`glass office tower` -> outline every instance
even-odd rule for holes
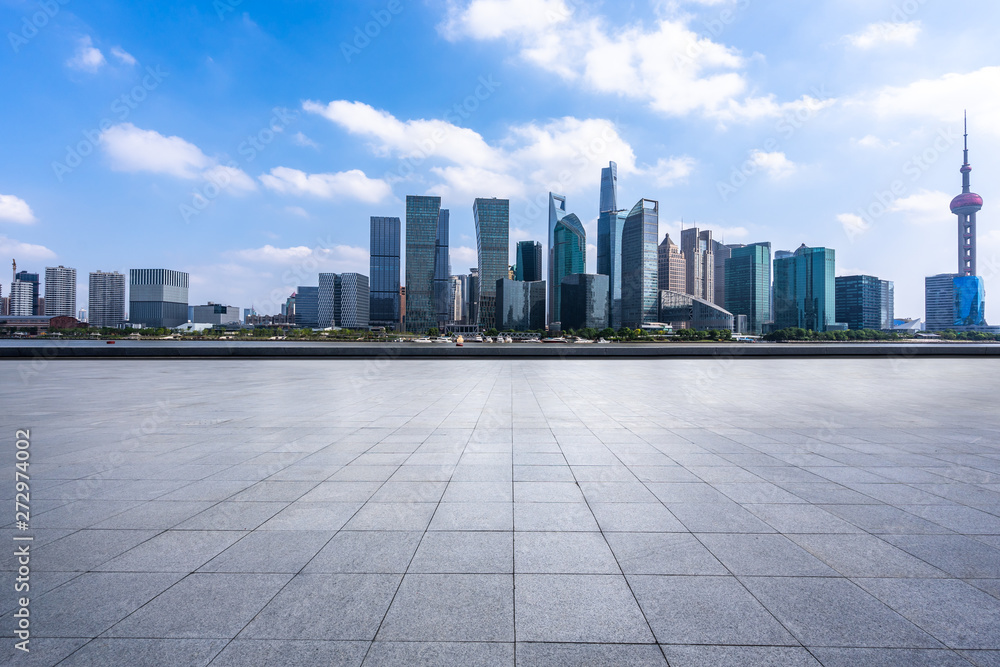
[[[295,327],[301,329],[320,329],[319,316],[319,286],[299,286],[297,290],[295,302]]]
[[[477,239],[479,287],[479,298],[478,321],[479,327],[485,331],[496,327],[496,313],[497,281],[509,277],[509,200],[492,198],[476,198],[473,209]]]
[[[848,328],[853,330],[872,329],[877,330],[881,329],[883,324],[882,307],[882,281],[875,276],[861,275],[854,276],[840,276],[835,278],[836,292],[836,320],[847,324]]]
[[[732,256],[725,261],[725,300],[724,309],[734,315],[745,315],[747,319],[747,332],[758,335],[762,334],[765,322],[771,321],[771,273],[772,265],[770,242],[764,242],[740,246],[732,246]]]
[[[804,245],[789,256],[783,256],[774,260],[774,317],[776,329],[797,328],[818,331],[826,331],[834,326],[836,311],[835,272],[835,250],[826,248],[810,248]]]
[[[345,329],[356,330],[369,328],[370,316],[369,308],[370,300],[370,285],[368,277],[357,273],[348,272],[339,274],[335,276],[334,320],[335,326]]]
[[[542,281],[542,246],[539,242],[531,241],[520,241],[517,245],[515,280],[526,282],[533,282]]]
[[[659,312],[658,245],[658,201],[642,199],[635,205],[626,218],[622,236],[622,327],[636,328],[658,321]]]
[[[512,280],[505,278],[497,281],[496,310],[496,328],[501,331],[526,331],[545,330],[545,281],[528,282]]]
[[[602,330],[610,325],[610,277],[603,274],[573,274],[563,278],[562,289],[561,323],[563,331],[590,329]]]
[[[438,328],[443,330],[451,318],[450,279],[451,272],[449,250],[450,211],[446,209],[440,210],[435,247],[434,286],[434,304]]]
[[[434,301],[435,261],[441,214],[441,197],[421,196],[406,196],[406,330],[422,334],[437,326],[437,312]]]
[[[132,269],[130,273],[129,304],[129,321],[152,328],[170,328],[179,326],[188,321],[188,305],[189,273],[163,269]]]
[[[581,221],[575,214],[567,213],[566,197],[549,192],[549,302],[548,307],[550,324],[560,323],[561,283],[563,278],[569,275],[585,273],[586,249],[586,234]]]
[[[611,322],[610,326],[617,329],[621,326],[622,274],[621,271],[621,248],[622,236],[625,220],[625,211],[619,210],[617,195],[617,164],[610,161],[609,167],[602,169],[599,214],[598,220],[597,273],[609,276],[611,311]]]
[[[370,219],[371,229],[370,246],[370,300],[369,311],[372,326],[384,327],[388,330],[397,330],[400,326],[400,237],[401,222],[398,217],[374,217]]]
[[[30,273],[26,271],[22,271],[15,274],[14,281],[30,285],[31,294],[30,299],[30,312],[25,312],[24,299],[20,299],[17,311],[11,308],[10,315],[29,316],[39,316],[40,276],[36,273]],[[24,289],[23,285],[20,289]]]

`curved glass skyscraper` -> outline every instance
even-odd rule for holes
[[[598,221],[597,274],[609,275],[611,317],[609,325],[615,328],[621,327],[621,300],[622,296],[621,249],[622,234],[625,220],[624,211],[618,210],[617,191],[617,166],[615,162],[610,162],[609,167],[602,169],[599,216]]]
[[[561,322],[560,306],[562,279],[569,275],[585,273],[586,243],[586,234],[581,221],[576,215],[567,212],[565,196],[549,193],[549,323]]]

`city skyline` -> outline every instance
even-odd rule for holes
[[[724,244],[769,240],[775,249],[811,245],[838,248],[838,273],[889,276],[897,283],[898,314],[919,317],[923,307],[922,278],[951,268],[954,221],[943,210],[953,192],[954,165],[961,162],[961,110],[968,106],[980,192],[989,202],[997,198],[999,136],[987,120],[995,115],[1000,68],[993,65],[982,33],[1000,9],[980,1],[974,26],[943,7],[914,0],[912,11],[890,2],[848,8],[823,1],[781,17],[738,1],[615,8],[550,0],[492,27],[484,18],[504,0],[466,0],[443,6],[407,6],[392,14],[385,3],[275,9],[227,2],[182,16],[165,7],[149,17],[133,15],[126,2],[111,3],[132,20],[118,23],[85,7],[62,6],[28,42],[12,41],[3,78],[16,90],[31,90],[24,103],[0,110],[13,132],[0,180],[0,249],[34,271],[61,264],[79,268],[77,304],[85,303],[86,273],[97,269],[124,272],[136,266],[170,266],[192,275],[192,302],[252,303],[272,313],[303,279],[304,267],[317,264],[316,272],[367,272],[369,216],[403,217],[406,194],[440,195],[451,208],[453,266],[475,265],[475,233],[469,203],[479,195],[511,198],[511,240],[545,240],[545,192],[565,193],[588,233],[588,271],[596,261],[599,169],[617,161],[622,202],[647,197],[661,202],[661,230],[679,241],[680,221],[712,230]],[[619,46],[637,59],[617,63],[620,81],[635,80],[632,92],[573,63],[534,58],[528,48],[534,24],[557,32],[554,58],[563,54],[570,39],[594,29],[603,34],[586,55]],[[1000,250],[1000,236],[987,213],[980,226],[978,257],[989,290]],[[17,3],[0,7],[0,20],[16,37],[32,18]],[[295,47],[277,69],[262,62],[292,43],[294,26],[306,23],[325,38],[294,33]],[[356,32],[373,20],[373,12],[383,19],[369,49],[353,46]],[[204,44],[176,49],[177,34],[204,34]],[[665,62],[661,76],[637,68],[653,55]],[[252,97],[239,93],[251,74],[260,85]],[[73,114],[44,103],[71,98]],[[1000,303],[992,299],[986,320],[1000,320]],[[673,68],[677,55],[691,60],[690,71]],[[392,85],[376,84],[374,74],[389,71]],[[216,193],[207,177],[230,184]],[[155,164],[129,148],[160,156]]]

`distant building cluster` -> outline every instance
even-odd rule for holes
[[[679,244],[667,234],[659,239],[659,202],[642,198],[630,208],[619,207],[617,164],[602,169],[597,226],[597,264],[595,273],[587,273],[587,237],[581,218],[570,210],[566,196],[549,192],[547,258],[541,242],[526,239],[516,244],[514,265],[510,265],[510,205],[508,199],[478,198],[472,204],[477,246],[477,265],[467,273],[453,274],[450,259],[450,212],[438,196],[407,196],[404,223],[397,217],[370,217],[370,273],[320,273],[316,285],[300,285],[273,316],[222,304],[188,305],[189,274],[166,269],[131,269],[127,280],[121,273],[91,272],[88,309],[77,311],[75,268],[46,267],[42,296],[40,274],[14,270],[8,297],[0,291],[0,324],[17,319],[18,327],[56,317],[74,321],[88,317],[92,326],[170,328],[182,325],[366,329],[415,332],[550,331],[629,328],[727,330],[752,336],[790,327],[822,332],[850,329],[921,330],[920,320],[895,320],[893,282],[868,275],[836,276],[835,249],[802,245],[794,251],[774,251],[770,242],[728,245],[714,239],[712,231],[694,226],[681,230]],[[976,272],[976,219],[984,201],[971,191],[968,137],[966,132],[962,192],[950,205],[958,220],[958,272],[925,278],[926,330],[1000,331],[985,322],[985,286]],[[400,271],[405,257],[405,282]]]

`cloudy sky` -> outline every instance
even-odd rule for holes
[[[996,60],[1000,4],[987,0],[954,3],[941,0],[660,0],[621,2],[586,0],[376,0],[369,2],[210,0],[167,2],[0,0],[0,82],[5,93],[0,120],[0,258],[32,271],[59,264],[78,268],[80,307],[85,308],[87,272],[162,267],[191,272],[191,303],[221,302],[271,313],[298,284],[316,284],[319,271],[368,271],[368,219],[370,215],[403,216],[406,194],[439,194],[452,212],[452,263],[455,274],[476,265],[472,204],[475,196],[511,198],[511,240],[546,240],[547,192],[556,190],[587,225],[593,272],[601,166],[617,161],[623,207],[643,197],[660,200],[661,234],[696,224],[728,243],[771,241],[778,250],[803,244],[836,248],[838,274],[868,273],[896,282],[896,316],[923,317],[923,276],[957,271],[956,224],[947,204],[960,190],[962,112],[969,109],[974,188],[986,201],[979,225],[980,273],[986,277],[989,321],[1000,324],[1000,222],[1000,103],[1000,64]],[[6,296],[10,274],[0,274]]]

